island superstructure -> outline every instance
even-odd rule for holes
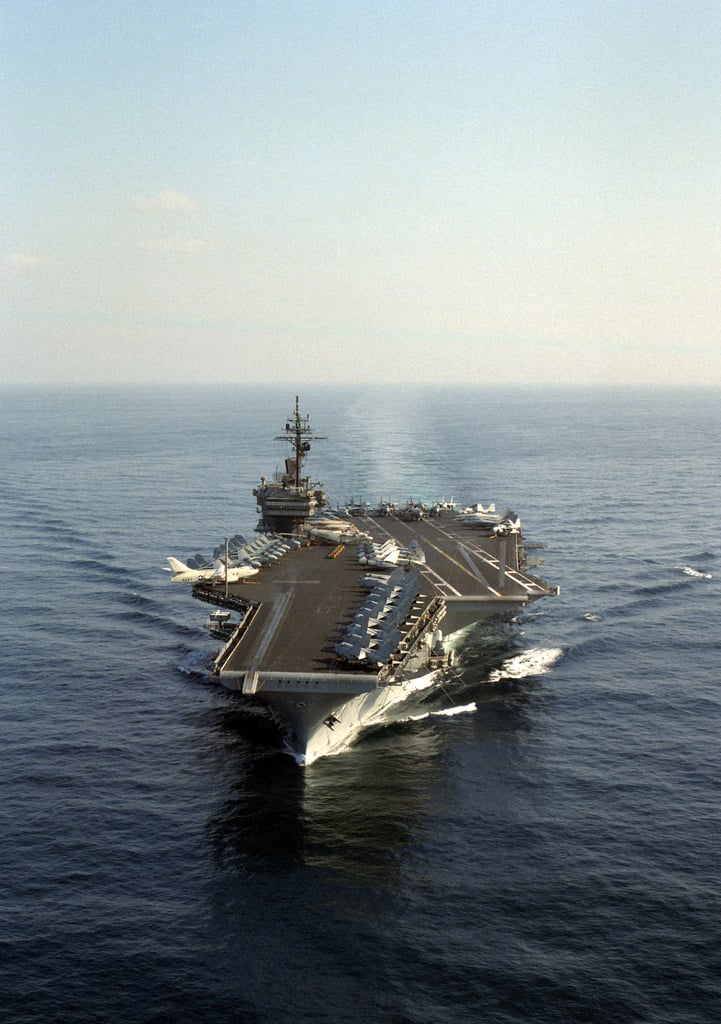
[[[355,502],[342,511],[330,511],[324,488],[303,472],[312,441],[318,440],[297,399],[279,439],[291,446],[283,470],[254,489],[260,517],[254,541],[236,535],[217,551],[215,564],[202,564],[200,555],[186,565],[173,559],[174,580],[192,582],[193,596],[231,613],[213,633],[227,639],[212,667],[221,684],[269,707],[286,731],[289,752],[303,765],[347,747],[363,729],[382,720],[391,707],[432,683],[453,658],[455,645],[448,638],[477,621],[499,614],[515,613],[537,598],[558,593],[556,588],[528,572],[520,521],[514,514],[475,504],[457,511],[454,502],[392,504],[390,500],[371,508]]]
[[[285,471],[269,483],[265,477],[261,477],[260,486],[253,490],[261,517],[256,530],[291,536],[302,534],[304,523],[328,504],[327,497],[320,484],[314,484],[309,477],[303,475],[303,463],[311,447],[311,441],[325,439],[313,434],[308,415],[301,417],[297,395],[294,412],[286,421],[284,434],[276,436],[276,440],[289,442],[293,454],[285,460]]]

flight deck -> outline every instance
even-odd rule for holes
[[[219,670],[223,675],[262,672],[311,673],[344,671],[343,661],[336,652],[345,627],[363,603],[367,587],[362,584],[369,574],[382,575],[378,568],[360,563],[357,543],[335,545],[310,543],[289,550],[274,563],[262,567],[258,574],[228,586],[229,605],[239,601],[248,606],[244,626],[233,645],[229,645]],[[547,584],[523,571],[523,550],[520,535],[484,536],[471,527],[460,525],[452,513],[407,522],[396,516],[355,516],[352,524],[379,545],[391,538],[404,550],[415,552],[420,559],[406,566],[418,572],[418,588],[404,624],[407,632],[419,617],[430,615],[441,597],[444,605],[444,632],[450,632],[486,616],[523,607],[528,601],[550,592]],[[197,597],[223,604],[224,585],[203,583],[194,588]]]

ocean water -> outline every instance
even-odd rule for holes
[[[130,389],[0,392],[3,615],[0,621],[0,738],[2,893],[0,900],[0,1015],[9,1024],[125,1022],[475,1024],[563,1022],[708,1024],[721,1018],[721,652],[720,605],[721,396],[715,391],[486,391],[478,389],[313,389],[300,397],[319,434],[310,465],[335,501],[386,496],[494,501],[521,514],[527,542],[544,542],[542,576],[562,587],[560,597],[535,603],[516,621],[471,632],[445,685],[343,754],[299,770],[269,723],[212,682],[207,670],[215,646],[201,627],[208,611],[161,571],[166,556],[208,552],[228,534],[251,532],[256,520],[252,485],[284,457],[275,438],[295,398],[283,389],[243,387],[218,391]]]

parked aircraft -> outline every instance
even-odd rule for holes
[[[351,497],[351,502],[346,505],[345,510],[348,515],[355,516],[367,516],[370,510],[368,504],[362,501],[357,502]]]
[[[196,583],[204,581],[226,582],[226,568],[223,562],[218,559],[211,567],[195,570],[172,556],[168,556],[169,568],[165,567],[167,571],[172,571],[171,582],[185,582]],[[259,570],[251,565],[230,566],[227,571],[227,582],[236,582],[243,578],[256,574]]]
[[[322,527],[313,527],[308,532],[308,536],[312,539],[321,541],[325,541],[332,544],[346,544],[355,543],[369,536],[352,528],[344,530],[330,527],[326,528]]]
[[[360,564],[369,566],[375,568],[386,568],[395,567],[399,560],[400,549],[395,540],[390,538],[382,545],[372,543],[361,545],[358,552],[358,559]]]
[[[521,529],[521,522],[519,517],[514,520],[507,518],[500,523],[494,528],[493,533],[499,536],[502,536],[510,534],[519,533]]]

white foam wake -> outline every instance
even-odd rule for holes
[[[695,578],[710,579],[712,578],[712,574],[701,571],[693,568],[693,567],[684,565],[678,567],[686,574]]]
[[[473,713],[477,710],[477,706],[474,701],[466,705],[456,706],[450,708],[426,712],[422,714],[409,716],[401,720],[405,722],[414,721],[419,721],[434,717],[449,717],[461,714]]]
[[[489,680],[493,682],[497,682],[504,678],[521,679],[546,673],[563,655],[563,648],[552,648],[550,649],[530,649],[504,662],[501,668],[490,673]]]
[[[436,672],[432,672],[424,676],[411,680],[406,681],[404,684],[405,693],[414,693],[430,687],[435,683],[437,674]]]

